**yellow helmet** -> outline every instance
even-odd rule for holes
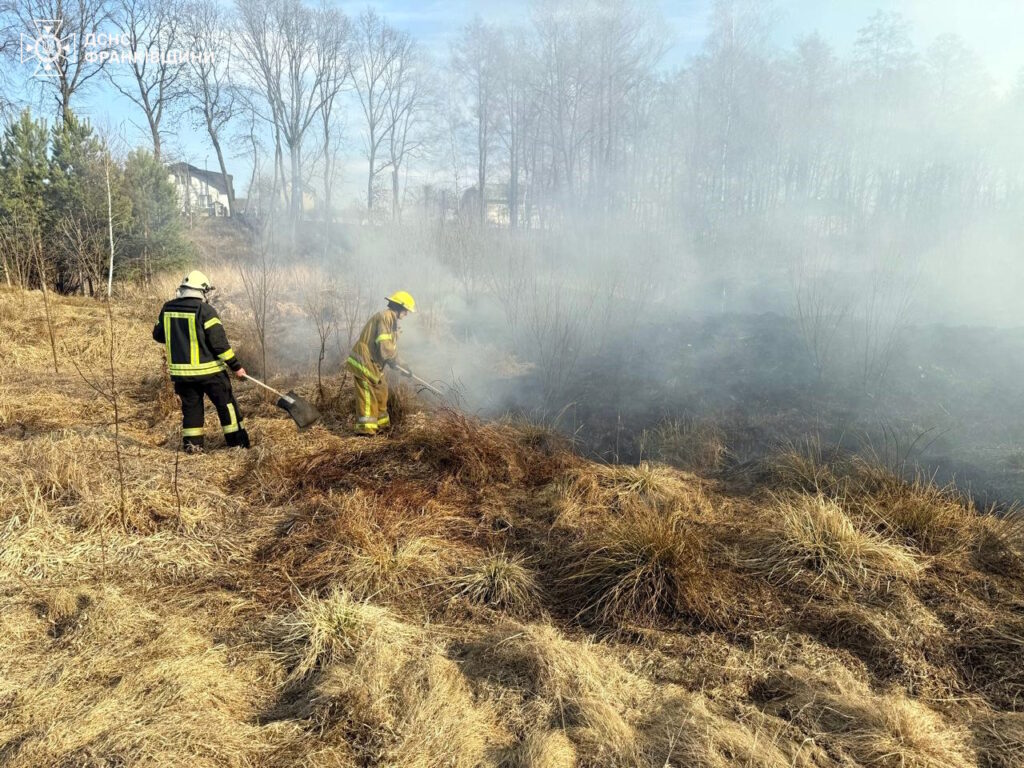
[[[405,291],[398,291],[387,297],[387,301],[398,305],[411,312],[415,312],[415,301],[411,294]]]
[[[214,287],[210,282],[206,275],[202,272],[197,270],[193,270],[184,277],[180,285],[183,287],[197,289],[206,292],[214,289]]]

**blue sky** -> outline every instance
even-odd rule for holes
[[[999,88],[1009,87],[1024,66],[1024,49],[1019,40],[1024,27],[1024,0],[801,0],[777,0],[769,5],[776,11],[774,42],[782,48],[798,37],[816,30],[835,46],[841,55],[849,51],[858,30],[876,8],[899,11],[912,23],[916,45],[923,49],[939,34],[956,31],[980,54]],[[447,55],[448,42],[477,12],[490,23],[528,22],[531,0],[387,0],[373,4],[391,23],[409,32],[425,47],[441,59]],[[673,43],[664,60],[664,67],[682,66],[699,49],[707,32],[712,6],[711,0],[648,0],[664,19]],[[89,116],[97,128],[122,137],[129,146],[149,144],[143,118],[134,105],[99,78],[75,107]],[[204,134],[193,129],[188,118],[167,118],[166,154],[201,166],[217,163]],[[357,115],[352,115],[347,133],[351,152],[343,167],[342,194],[355,196],[363,183]],[[236,176],[236,188],[243,194],[251,169],[239,140],[227,145],[229,169]],[[338,2],[338,6],[350,16],[357,15],[366,3]],[[33,69],[25,63],[23,73],[16,70],[9,74],[15,84],[21,75],[27,84]]]

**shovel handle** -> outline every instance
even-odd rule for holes
[[[286,395],[250,375],[246,374],[244,378],[269,391],[277,395],[290,404],[294,403],[294,401]]]
[[[406,376],[408,376],[420,384],[439,396],[444,397],[443,393],[431,384],[402,367],[396,365],[395,368]]]

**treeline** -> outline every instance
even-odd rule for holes
[[[52,128],[25,109],[18,119],[8,124],[0,141],[0,261],[7,286],[37,287],[43,281],[60,292],[94,294],[106,285],[113,237],[115,274],[120,278],[135,278],[147,281],[156,270],[179,265],[187,259],[191,249],[182,236],[176,193],[165,168],[147,150],[137,149],[119,162],[89,125],[69,112]]]
[[[512,228],[554,229],[578,221],[630,224],[714,265],[741,273],[753,263],[778,265],[808,253],[855,261],[885,252],[909,261],[925,253],[956,263],[982,234],[999,232],[999,247],[1019,239],[1024,201],[1024,76],[1013,87],[998,89],[976,53],[956,34],[942,35],[920,50],[913,45],[910,25],[900,14],[879,12],[865,18],[848,56],[841,56],[817,33],[778,47],[769,2],[716,0],[700,52],[678,67],[667,66],[668,37],[664,20],[649,5],[620,0],[537,0],[518,23],[490,24],[479,18],[451,34],[446,50],[431,50],[370,7],[349,18],[337,6],[299,0],[119,0],[82,0],[63,28],[85,41],[113,28],[125,57],[56,58],[53,77],[38,80],[61,114],[69,113],[85,84],[103,77],[136,105],[139,123],[149,128],[154,156],[161,159],[168,126],[187,114],[206,132],[222,173],[227,174],[225,142],[249,154],[248,212],[300,222],[312,195],[322,220],[342,206],[337,191],[344,154],[363,152],[367,220],[398,219],[413,210],[441,221],[489,221]],[[28,7],[18,0],[7,10],[8,31],[34,34]]]

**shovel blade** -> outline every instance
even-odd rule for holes
[[[319,411],[310,403],[299,396],[293,391],[289,391],[286,396],[279,399],[276,404],[280,408],[286,411],[301,430],[317,422],[321,417]]]

